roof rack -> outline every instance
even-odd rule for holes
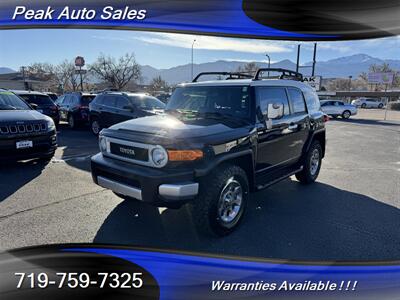
[[[197,82],[198,80],[201,76],[210,75],[217,75],[228,76],[230,77],[226,78],[227,80],[232,79],[250,79],[254,77],[252,75],[240,72],[201,72],[194,78],[192,82]]]
[[[278,72],[282,74],[279,77],[279,79],[288,79],[300,81],[303,81],[303,76],[301,73],[294,71],[286,69],[278,68],[261,68],[257,70],[256,74],[253,79],[254,80],[259,80],[263,79],[260,75],[265,72]]]

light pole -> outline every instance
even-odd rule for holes
[[[267,54],[265,54],[268,59],[268,68],[270,68],[270,63],[271,59],[270,61],[270,56]],[[270,73],[268,70],[268,78],[270,74]]]
[[[191,53],[191,80],[193,80],[194,72],[193,68],[194,66],[194,45],[196,41],[196,39],[194,39],[192,44]]]

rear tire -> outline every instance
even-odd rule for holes
[[[303,166],[303,170],[295,174],[296,178],[303,184],[308,184],[314,182],[318,176],[321,167],[322,159],[322,147],[318,141],[314,141],[310,147],[309,151],[306,155],[305,160]]]
[[[96,136],[98,136],[102,128],[101,128],[98,118],[92,118],[90,122],[91,130],[92,133]]]
[[[71,130],[72,129],[76,129],[77,125],[75,120],[72,114],[68,116],[68,124]]]
[[[378,105],[379,110],[380,109],[382,109],[384,105],[381,103]]]
[[[345,119],[349,119],[351,115],[351,112],[349,110],[345,110],[342,114],[342,118]]]
[[[228,164],[224,164],[217,168],[212,173],[201,180],[200,185],[200,194],[190,205],[192,218],[199,232],[208,236],[224,236],[229,234],[237,228],[243,218],[249,195],[249,187],[247,175],[243,169],[237,166]]]

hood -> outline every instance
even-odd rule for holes
[[[160,136],[166,136],[174,138],[195,138],[233,131],[238,125],[237,123],[233,124],[232,125],[218,120],[208,119],[197,119],[185,120],[166,114],[161,115],[156,115],[130,120],[115,125],[109,128],[115,130],[123,130],[143,133],[147,133]]]
[[[34,110],[14,110],[8,111],[10,110],[4,111],[0,110],[0,122],[8,123],[9,122],[14,122],[21,121],[19,122],[28,121],[46,120],[48,117]]]

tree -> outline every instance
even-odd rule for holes
[[[236,71],[239,72],[247,73],[251,75],[255,75],[255,74],[259,67],[255,62],[250,62],[238,67]]]
[[[369,73],[377,73],[381,72],[394,73],[395,77],[392,86],[395,87],[400,87],[400,72],[393,69],[392,69],[388,63],[384,63],[381,65],[373,64],[369,66]],[[367,85],[368,83],[368,75],[366,72],[362,72],[359,76],[359,78],[365,82]],[[388,88],[385,85],[375,84],[374,89],[376,90]],[[370,87],[373,88],[373,86],[371,83]]]
[[[93,64],[89,66],[89,70],[98,77],[102,80],[111,84],[114,89],[120,90],[124,88],[130,81],[135,81],[139,79],[141,74],[141,70],[139,65],[135,59],[134,53],[128,53],[116,59],[114,57],[106,56],[102,53]]]
[[[152,79],[151,83],[150,81],[150,86],[153,91],[162,90],[166,90],[168,89],[168,85],[166,81],[162,79],[162,78],[160,75]]]

